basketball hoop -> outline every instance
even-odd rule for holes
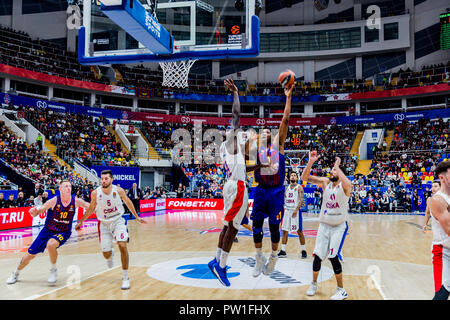
[[[188,87],[188,77],[190,70],[193,65],[197,60],[181,60],[183,61],[163,62],[159,63],[163,71],[163,81],[162,86],[167,87],[173,87],[184,88]]]

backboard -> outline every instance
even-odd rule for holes
[[[192,59],[217,59],[247,57],[253,57],[259,55],[259,20],[255,14],[255,0],[243,0],[244,5],[241,11],[235,8],[235,0],[190,0],[186,1],[166,0],[157,0],[156,18],[152,11],[152,0],[111,0],[107,1],[91,0],[83,0],[83,25],[79,31],[78,47],[80,63],[85,65],[94,64],[102,64],[173,61]],[[123,6],[132,6],[135,1],[134,7],[141,5],[148,13],[144,19],[146,26],[151,19],[152,29],[158,29],[158,33],[167,32],[170,39],[161,47],[151,47],[156,43],[147,37],[147,32],[141,34],[141,38],[133,29],[132,24],[121,24],[125,19],[121,16],[115,17],[110,9],[118,8],[118,6],[107,6],[111,3],[123,2]]]

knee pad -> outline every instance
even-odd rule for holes
[[[334,272],[336,275],[340,275],[338,274],[342,273],[342,266],[339,260],[338,256],[333,257],[335,258],[331,258],[329,259],[333,267]]]
[[[280,241],[281,236],[280,235],[280,229],[279,224],[269,224],[270,233],[271,235],[271,239],[272,243],[279,243]]]
[[[265,221],[254,221],[253,224],[253,235],[254,243],[261,243],[263,239],[263,222]]]
[[[316,255],[314,255],[313,266],[313,271],[316,272],[320,271],[321,267],[321,259]]]

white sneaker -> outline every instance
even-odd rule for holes
[[[263,274],[267,276],[271,274],[274,270],[276,262],[277,262],[278,257],[270,255],[270,257],[268,263],[264,265],[263,270],[262,269]]]
[[[108,268],[113,268],[114,264],[113,258],[114,256],[114,250],[112,250],[112,253],[109,259],[107,261],[106,259],[107,265]]]
[[[128,290],[130,287],[130,282],[129,278],[125,279],[123,277],[122,282],[122,284],[121,289],[124,290]]]
[[[258,277],[261,273],[264,266],[267,260],[263,255],[256,255],[256,262],[253,273],[253,277]]]
[[[317,290],[318,290],[318,286],[317,283],[312,282],[310,286],[306,292],[306,295],[310,296],[314,296]]]
[[[48,279],[48,283],[52,284],[56,283],[57,279],[57,269],[55,268],[50,270],[50,274]]]
[[[8,285],[16,283],[18,280],[18,274],[15,273],[17,272],[12,272],[8,279],[7,278],[7,282],[6,282]]]
[[[341,288],[337,287],[336,293],[329,299],[334,300],[343,300],[347,298],[348,296],[344,288]]]

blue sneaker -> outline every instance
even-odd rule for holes
[[[215,258],[209,262],[208,265],[209,268],[213,274],[217,277],[213,269],[213,267],[217,262],[216,258]]]
[[[221,283],[222,284],[225,286],[230,286],[230,282],[228,281],[226,267],[225,268],[221,268],[219,264],[220,263],[217,263],[213,265],[213,272]]]

